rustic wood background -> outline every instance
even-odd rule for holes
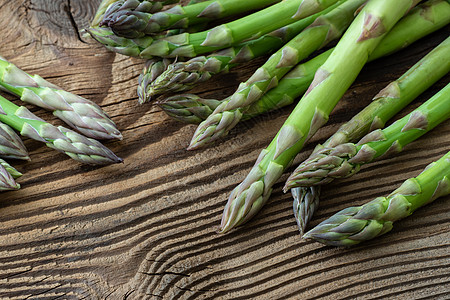
[[[136,82],[144,61],[111,53],[91,40],[84,38],[78,31],[87,27],[100,0],[0,0],[0,54],[30,73],[37,73],[70,91],[95,101],[109,113],[123,133],[124,140],[105,143],[126,161],[122,164],[99,168],[84,166],[34,141],[24,140],[33,158],[31,162],[12,162],[25,175],[17,181],[22,185],[21,191],[0,194],[0,298],[5,299],[357,299],[449,299],[450,291],[450,197],[444,197],[418,211],[411,217],[397,223],[392,232],[378,239],[350,249],[327,247],[300,239],[292,212],[292,198],[281,191],[283,179],[276,186],[268,205],[248,224],[226,235],[215,233],[229,192],[246,176],[261,149],[268,144],[293,107],[286,108],[241,124],[217,146],[201,151],[185,151],[195,127],[172,120],[154,106],[137,104]],[[311,225],[314,225],[337,211],[350,205],[361,204],[391,191],[407,178],[417,175],[428,163],[449,151],[450,123],[446,123],[408,147],[398,156],[368,165],[354,178],[338,181],[324,189],[320,210]],[[335,110],[328,125],[323,128],[299,156],[298,161],[308,155],[317,141],[321,141],[370,101],[371,97],[449,35],[447,27],[393,56],[369,64]],[[216,78],[195,91],[204,96],[222,98],[231,93],[241,79],[245,79],[259,64],[253,63]],[[448,75],[407,109],[410,110],[449,82]],[[30,108],[37,114],[55,124],[61,124],[51,114],[40,109]]]

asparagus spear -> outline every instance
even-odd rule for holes
[[[299,4],[299,0],[286,0],[242,18],[213,28],[213,29],[192,34],[185,33],[157,40],[139,54],[143,58],[148,58],[152,56],[173,57],[177,56],[186,57],[194,57],[204,53],[211,52],[229,47],[237,44],[245,40],[256,38],[299,20],[314,14],[336,3],[339,0],[302,0]]]
[[[372,52],[384,36],[405,13],[416,4],[416,1],[404,0],[394,2],[386,0],[370,0],[359,14],[341,39],[328,59],[318,70],[312,83],[305,94],[269,146],[263,150],[246,179],[233,190],[224,209],[220,230],[224,232],[247,221],[260,210],[270,196],[273,184],[277,181],[307,140],[326,122],[331,111],[354,80]]]
[[[155,103],[160,107],[170,116],[175,119],[183,122],[193,124],[197,124],[206,118],[220,103],[220,101],[212,99],[204,99],[192,94],[180,94],[167,98],[162,101]]]
[[[38,75],[31,76],[20,69],[0,56],[0,86],[5,90],[20,97],[22,101],[53,111],[53,114],[61,119],[74,128],[86,135],[93,138],[102,139],[122,138],[121,134],[114,123],[98,105],[93,102],[74,94],[67,92],[56,86],[50,83]]]
[[[121,0],[102,0],[102,1],[98,7],[95,15],[90,25],[92,27],[98,27],[102,21],[104,17],[104,15],[109,6],[115,3],[116,2],[123,1]]]
[[[150,83],[141,82],[142,89],[148,90],[148,97],[161,94],[168,92],[178,92],[187,90],[193,88],[196,84],[208,80],[212,75],[223,71],[227,71],[238,64],[269,53],[278,49],[298,34],[320,16],[338,6],[342,1],[336,3],[320,12],[276,30],[257,39],[248,41],[240,44],[214,53],[208,56],[199,56],[191,59],[185,62],[178,62],[168,66],[167,70]],[[140,99],[141,103],[150,99]]]
[[[155,58],[147,61],[143,70],[138,79],[138,83],[137,92],[140,104],[150,100],[151,96],[153,95],[151,92],[151,83],[155,81],[155,79],[168,69],[169,65],[171,65],[173,61],[169,59],[159,59]]]
[[[279,80],[290,70],[297,64],[308,56],[314,51],[322,47],[331,41],[340,37],[353,20],[355,12],[366,0],[349,0],[329,12],[319,17],[307,28],[291,40],[283,47],[270,57],[266,63],[262,66],[245,82],[240,84],[235,93],[229,97],[217,108],[210,117],[199,125],[189,146],[189,150],[201,148],[228,134],[228,133],[239,121],[248,106],[257,101],[269,90],[278,84]]]
[[[340,144],[336,147],[324,148],[316,152],[314,156],[303,163],[291,174],[286,183],[284,190],[297,186],[306,186],[327,184],[336,178],[340,178],[352,176],[359,171],[361,165],[372,161],[383,156],[399,152],[407,145],[432,129],[436,126],[450,117],[450,83],[440,92],[409,114],[388,127],[375,130],[363,137],[357,144],[349,143]],[[397,91],[398,85],[393,85],[382,91],[381,96],[395,97],[406,91],[401,89]],[[383,124],[382,117],[373,119],[377,126]],[[446,64],[450,64],[450,60],[443,59],[441,63]],[[449,52],[448,46],[445,51]]]
[[[417,177],[406,180],[401,186],[386,197],[379,197],[361,206],[355,207],[350,207],[340,211],[328,219],[322,222],[303,236],[303,238],[312,239],[327,245],[338,246],[351,246],[372,239],[388,232],[393,228],[393,223],[412,214],[415,210],[437,199],[450,193],[450,151],[438,160],[427,166]]]
[[[437,30],[450,23],[450,4],[444,0],[432,0],[422,4],[414,9],[406,16],[399,21],[380,43],[374,51],[369,57],[369,62],[383,56],[387,55],[406,47],[415,41]],[[260,99],[249,107],[243,117],[244,120],[261,114],[293,103],[295,99],[305,92],[313,79],[315,71],[324,63],[334,49],[329,50],[304,63],[297,66],[282,78],[277,87],[273,88]],[[167,107],[170,111],[171,115],[178,120],[189,123],[197,124],[210,114],[217,106],[211,105],[222,102],[218,100],[208,99],[208,104],[205,108],[202,99],[195,95],[185,94],[188,99],[184,99],[180,97],[165,99],[163,108]],[[190,107],[195,107],[195,116],[190,113]],[[200,109],[202,112],[198,113]]]
[[[279,2],[279,0],[251,0],[247,1],[233,0],[213,0],[201,2],[185,6],[178,5],[167,10],[159,12],[163,4],[176,3],[178,0],[161,2],[130,0],[115,3],[109,7],[101,25],[107,25],[119,36],[130,38],[141,37],[150,34],[163,31],[167,29],[180,28],[187,28],[193,25],[206,22],[260,8]]]
[[[5,158],[28,160],[30,159],[27,150],[24,145],[21,139],[17,135],[12,128],[5,124],[0,122],[0,157]]]
[[[108,50],[128,56],[138,57],[143,50],[147,47],[153,43],[153,38],[149,36],[134,39],[130,39],[116,36],[110,28],[100,27],[91,27],[85,30],[87,33],[98,42],[104,45]],[[149,56],[146,58],[150,59],[153,57]]]
[[[22,176],[22,175],[23,174],[18,171],[12,166],[7,162],[2,159],[0,159],[0,165],[4,168],[5,168],[8,173],[12,175],[11,176],[15,179],[18,178]]]
[[[293,210],[296,221],[301,234],[303,234],[308,222],[312,217],[314,213],[317,209],[319,204],[320,189],[312,188],[304,188],[308,191],[303,193],[303,190],[297,189],[292,189],[292,194],[294,199],[293,204]]]
[[[6,162],[0,159],[0,191],[15,190],[19,189],[20,185],[16,183],[13,177],[4,166],[5,162],[7,164]]]
[[[56,127],[39,118],[30,112],[27,108],[18,106],[0,96],[0,121],[19,131],[22,136],[26,136],[32,139],[43,142],[49,147],[57,150],[66,154],[75,160],[84,163],[94,165],[103,165],[122,162],[122,159],[118,158],[113,152],[94,139],[88,138],[61,126]]]

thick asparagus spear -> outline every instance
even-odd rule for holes
[[[256,38],[299,20],[314,14],[336,3],[338,0],[286,0],[259,11],[239,19],[213,28],[213,29],[192,34],[185,33],[157,40],[139,54],[143,58],[148,58],[152,56],[173,57],[179,56],[184,57],[194,57],[204,53],[212,52],[238,44],[245,40]]]
[[[45,143],[49,147],[57,150],[66,154],[75,160],[84,163],[94,165],[103,165],[122,162],[122,159],[118,158],[113,152],[94,139],[88,138],[61,126],[56,127],[39,118],[30,112],[27,108],[18,106],[0,96],[0,121],[19,131],[22,136],[26,136],[32,139]]]
[[[98,105],[91,101],[79,96],[63,90],[47,81],[38,75],[31,76],[20,69],[0,56],[0,87],[7,91],[20,97],[22,101],[53,111],[53,114],[61,119],[65,122],[85,135],[93,138],[104,139],[122,138],[121,134],[114,123]]]
[[[416,4],[416,1],[404,0],[394,2],[386,0],[370,0],[359,14],[341,39],[328,59],[318,70],[312,83],[305,94],[269,146],[263,150],[246,179],[233,190],[225,207],[220,228],[222,232],[228,231],[232,228],[245,222],[258,212],[270,196],[273,184],[277,181],[307,140],[326,122],[331,111],[354,80],[366,62],[368,57],[384,36],[407,11]]]
[[[248,41],[240,44],[214,53],[208,56],[199,56],[184,62],[177,62],[168,66],[167,70],[150,83],[142,82],[140,84],[144,90],[148,90],[148,97],[169,92],[178,92],[187,90],[193,88],[196,84],[208,80],[212,75],[223,71],[227,71],[238,64],[269,53],[278,49],[298,34],[320,16],[330,11],[343,2],[336,3],[320,12],[276,30],[257,39]],[[140,99],[140,101],[147,101],[150,99]]]
[[[189,146],[189,150],[201,148],[228,134],[228,133],[240,120],[247,107],[257,101],[269,90],[277,85],[281,78],[301,61],[307,57],[313,52],[327,44],[335,39],[339,38],[350,24],[354,18],[355,12],[366,0],[348,0],[326,14],[320,16],[307,28],[291,40],[283,47],[271,56],[264,65],[257,69],[255,73],[245,82],[240,84],[236,92],[225,100],[216,109],[210,117],[199,125],[193,137]]]
[[[16,183],[13,177],[8,171],[5,167],[4,164],[5,164],[9,165],[4,161],[0,159],[0,191],[15,190],[19,189],[20,185]]]
[[[439,79],[450,71],[450,38],[447,39],[412,67],[397,80],[391,83],[373,99],[374,101],[351,119],[349,122],[345,123],[322,145],[318,145],[315,150],[307,160],[313,162],[318,158],[316,153],[325,148],[332,148],[344,143],[357,141],[370,131],[383,127],[385,123],[420,94],[427,89]],[[295,201],[299,202],[301,197],[310,197],[305,194],[312,192],[318,194],[319,186],[312,186],[307,188],[292,188],[292,194]],[[297,217],[303,219],[301,223],[306,226],[312,214],[306,215],[299,213]],[[306,161],[300,165],[306,166]],[[300,228],[301,232],[305,228]]]
[[[322,222],[303,236],[303,238],[312,239],[327,245],[338,246],[351,246],[372,239],[388,232],[393,228],[393,223],[412,214],[415,210],[437,199],[450,193],[450,152],[428,166],[417,177],[406,180],[401,186],[386,197],[379,197],[359,207],[350,207],[340,211],[328,219]]]
[[[280,1],[281,0],[251,0],[247,1],[233,0],[213,0],[201,2],[185,6],[177,5],[167,10],[159,12],[163,4],[175,3],[177,0],[162,2],[157,6],[158,2],[150,1],[127,0],[115,3],[109,7],[101,24],[107,25],[119,36],[130,38],[142,37],[146,35],[163,31],[167,29],[180,28],[187,28],[195,24],[204,23],[221,18],[256,9],[259,9]]]
[[[404,48],[419,39],[437,30],[450,23],[450,4],[444,0],[431,0],[415,8],[406,16],[399,21],[380,43],[374,51],[369,57],[369,61],[371,61]],[[324,63],[334,49],[331,49],[302,64],[298,65],[281,79],[277,87],[273,88],[260,99],[249,107],[243,117],[244,120],[261,114],[293,103],[295,99],[305,92],[312,81],[315,73],[320,66]],[[163,100],[164,105],[163,110],[166,106],[170,111],[171,116],[183,122],[197,124],[205,119],[217,106],[211,104],[221,104],[220,100],[207,99],[209,104],[205,107],[202,99],[195,95],[185,94],[188,99],[177,97]],[[195,115],[190,113],[191,107],[195,107]]]
[[[28,152],[19,136],[16,134],[12,128],[5,124],[0,122],[0,158],[10,158],[15,159],[30,160]]]
[[[284,190],[297,186],[306,186],[327,184],[336,178],[340,178],[352,176],[359,171],[361,165],[372,161],[383,156],[399,152],[408,144],[417,139],[450,117],[450,83],[437,94],[411,113],[382,130],[380,129],[375,130],[363,137],[357,144],[349,143],[340,144],[336,147],[324,148],[316,152],[314,156],[303,163],[291,174],[286,183]],[[382,91],[381,95],[394,97],[408,91],[396,90],[399,86],[393,85]],[[373,119],[377,126],[383,124],[382,117]],[[449,59],[441,61],[443,63],[450,63]]]

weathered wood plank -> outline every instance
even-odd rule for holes
[[[214,147],[200,151],[185,151],[195,127],[176,123],[151,105],[137,105],[136,81],[144,61],[110,53],[101,46],[81,36],[78,31],[87,26],[100,1],[42,0],[0,1],[1,54],[30,73],[37,73],[64,88],[94,101],[104,108],[123,132],[124,140],[105,143],[125,160],[124,164],[99,168],[82,166],[34,141],[24,140],[31,153],[32,162],[13,162],[24,175],[19,181],[23,187],[20,191],[4,193],[0,195],[0,299],[280,299],[431,298],[444,298],[448,295],[450,210],[449,197],[443,198],[416,212],[413,217],[400,221],[390,234],[352,249],[338,249],[300,240],[292,213],[290,195],[281,193],[282,180],[276,185],[269,203],[254,220],[227,235],[218,235],[216,231],[228,193],[248,172],[261,148],[268,144],[293,108],[286,108],[241,124],[226,138]],[[419,173],[424,166],[449,150],[450,122],[445,123],[395,157],[367,165],[358,176],[333,183],[323,191],[321,208],[311,225],[316,224],[338,210],[389,193],[404,180]],[[323,140],[342,123],[368,103],[375,93],[397,77],[450,33],[448,27],[399,53],[368,65],[333,113],[328,125],[321,129],[295,161],[303,160],[314,147],[314,142]],[[227,95],[259,65],[260,60],[223,75],[196,89],[199,94],[219,98]],[[448,75],[409,107],[408,112],[450,81]],[[47,112],[30,107],[39,116],[56,124],[62,124]]]

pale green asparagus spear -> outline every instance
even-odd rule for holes
[[[20,187],[20,185],[16,183],[13,177],[8,171],[5,167],[5,164],[9,166],[6,162],[0,159],[0,191],[14,190],[18,190]]]
[[[12,128],[5,124],[0,122],[0,158],[8,158],[26,160],[30,159],[26,148],[19,136],[16,134]]]
[[[122,138],[121,134],[114,123],[98,105],[91,101],[79,96],[63,90],[57,86],[47,81],[38,75],[31,76],[0,56],[0,88],[20,97],[22,101],[41,107],[48,110],[52,111],[54,115],[61,119],[69,125],[87,136],[98,139],[105,139]]]

